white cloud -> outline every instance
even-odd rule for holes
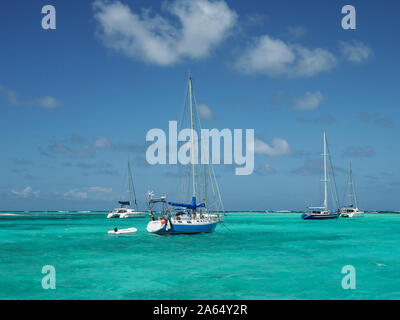
[[[282,138],[275,138],[273,139],[272,140],[271,145],[259,139],[255,139],[254,144],[249,146],[250,151],[254,151],[255,154],[259,154],[271,156],[279,156],[292,154],[292,150],[286,140]]]
[[[88,188],[88,192],[95,192],[110,193],[112,192],[112,188],[107,188],[95,186],[96,187],[92,187]]]
[[[301,166],[296,168],[291,171],[292,173],[305,176],[320,175],[321,171],[321,166],[320,161],[314,160],[305,160],[304,164]]]
[[[246,48],[236,61],[235,65],[238,70],[246,74],[266,74],[270,76],[285,76],[290,78],[299,77],[309,77],[331,69],[336,65],[336,59],[333,54],[327,50],[319,48],[311,49],[298,45],[289,44],[279,39],[274,39],[266,35],[259,37],[249,48]]]
[[[1,85],[0,86],[0,95],[1,95],[9,101],[9,103],[14,104],[12,105],[17,105],[19,104],[19,100],[18,95],[15,91],[9,89]]]
[[[73,189],[72,189],[64,193],[63,196],[64,198],[69,199],[73,198],[78,199],[93,199],[97,200],[99,199],[108,200],[104,197],[107,193],[108,194],[112,193],[112,188],[107,188],[95,186],[93,187]]]
[[[266,173],[272,174],[276,173],[276,171],[270,164],[266,163],[265,163],[262,168]]]
[[[61,105],[59,101],[55,98],[51,96],[47,96],[39,98],[29,100],[25,99],[21,99],[16,91],[7,88],[1,85],[0,86],[0,96],[3,96],[10,104],[15,105],[23,105],[40,107],[50,109],[58,107]]]
[[[313,76],[321,72],[328,71],[333,68],[336,64],[336,59],[332,53],[327,50],[319,48],[314,49],[310,49],[300,46],[296,46],[295,50],[297,53],[297,63],[294,67],[293,71],[295,76],[303,77],[308,77]]]
[[[363,148],[357,147],[349,147],[345,150],[344,155],[354,157],[371,157],[375,155],[375,151],[370,147]]]
[[[327,125],[331,125],[338,122],[338,119],[337,119],[333,116],[330,114],[321,114],[317,116],[310,118],[299,118],[296,120],[303,123],[320,124]]]
[[[307,92],[305,96],[296,99],[293,106],[293,109],[301,111],[309,111],[317,109],[324,98],[323,94],[318,91],[313,93],[311,92]]]
[[[35,191],[29,186],[27,186],[27,187],[20,191],[14,190],[14,188],[11,192],[16,195],[23,198],[27,198],[33,196],[37,198],[39,195],[40,191]]]
[[[236,66],[242,71],[246,73],[267,73],[271,75],[281,74],[285,71],[286,65],[291,63],[295,60],[295,56],[291,49],[282,41],[278,39],[273,39],[266,35],[260,38],[255,45],[247,50],[238,60]]]
[[[102,149],[107,149],[111,148],[112,145],[108,139],[104,137],[100,137],[96,139],[94,143],[95,145],[95,147]]]
[[[140,14],[132,11],[128,6],[118,1],[108,2],[97,0],[94,4],[95,17],[100,27],[99,35],[107,47],[123,53],[131,58],[141,60],[160,65],[170,65],[188,58],[196,59],[208,56],[211,50],[223,41],[235,24],[237,19],[237,14],[223,1],[194,0],[190,1],[177,0],[163,3],[162,9],[179,20],[179,28],[176,23],[172,23],[167,19],[157,14],[151,15],[150,9],[142,9]]]
[[[37,99],[34,101],[34,105],[41,107],[50,109],[58,107],[60,104],[56,98],[49,96],[47,96],[42,98]]]
[[[361,42],[357,41],[349,42],[340,41],[340,46],[342,53],[346,60],[354,63],[359,64],[363,62],[371,57],[373,53],[371,48],[365,44]]]
[[[94,142],[94,146],[99,149],[111,150],[115,151],[124,152],[142,152],[146,148],[143,146],[128,144],[115,144],[111,142],[105,137],[98,137]]]
[[[268,15],[261,13],[257,13],[248,13],[241,17],[240,27],[242,28],[249,27],[260,27],[264,25],[269,19]]]
[[[288,34],[293,38],[296,39],[300,38],[306,35],[308,31],[306,30],[308,29],[302,26],[288,26],[287,29]]]
[[[91,146],[87,145],[80,146],[77,148],[73,147],[60,143],[54,143],[48,146],[48,150],[53,153],[65,155],[71,157],[91,157],[94,155],[94,151],[92,150]]]
[[[216,118],[214,116],[214,115],[211,110],[207,105],[203,104],[199,104],[198,106],[199,114],[200,118],[204,119],[208,119],[208,120]]]
[[[64,194],[65,199],[66,198],[70,198],[85,199],[88,197],[88,193],[85,191],[81,191],[74,189],[72,190],[70,190]]]
[[[373,123],[382,127],[387,128],[396,126],[396,122],[393,118],[393,116],[382,115],[376,114],[370,114],[366,112],[363,112],[359,114],[358,119],[366,123]]]

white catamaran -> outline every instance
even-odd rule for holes
[[[328,165],[327,160],[329,155],[328,152],[327,140],[326,136],[326,132],[324,132],[323,137],[323,156],[324,176],[322,181],[324,186],[324,201],[322,207],[309,207],[306,213],[302,214],[301,218],[305,220],[316,220],[335,219],[339,217],[338,211],[330,211],[328,207],[328,182],[333,182],[334,186],[335,196],[338,207],[339,207],[338,202],[337,194],[336,185],[333,173],[333,169],[330,158],[329,159],[331,165],[332,179],[333,181],[328,180],[328,171],[327,169]]]
[[[213,168],[210,164],[197,164],[195,159],[194,132],[197,129],[201,130],[201,126],[199,114],[193,91],[192,80],[189,76],[188,86],[190,109],[189,114],[190,118],[191,138],[190,136],[191,148],[190,152],[191,158],[191,166],[182,166],[191,170],[180,175],[183,179],[182,184],[176,184],[176,188],[182,187],[181,195],[188,199],[191,195],[191,203],[180,203],[168,201],[166,195],[160,198],[155,198],[151,191],[148,195],[149,213],[152,220],[147,224],[147,231],[160,235],[173,234],[187,234],[208,233],[213,232],[219,222],[222,222],[224,215],[224,210],[218,184],[215,175]],[[153,207],[157,204],[161,204],[161,210],[155,211]],[[184,104],[184,115],[186,109]]]
[[[132,179],[132,174],[130,164],[128,159],[127,167],[128,183],[128,187],[129,201],[123,200],[118,201],[119,207],[115,208],[111,213],[110,211],[106,218],[144,218],[146,215],[146,213],[138,210],[136,194]],[[135,208],[131,208],[132,202],[132,195],[133,197]],[[122,197],[122,192],[121,195]]]
[[[348,183],[349,192],[348,194],[349,200],[350,200],[348,205],[340,209],[340,217],[346,217],[350,218],[355,217],[363,217],[364,215],[364,211],[360,210],[359,211],[357,198],[355,190],[353,177],[352,170],[352,166],[350,162],[350,169]]]

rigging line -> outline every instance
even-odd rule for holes
[[[356,195],[354,180],[353,181],[353,195],[356,208],[358,208],[358,202],[357,193]]]
[[[206,205],[206,207],[208,207],[208,203],[207,199],[208,193],[208,189],[207,176],[206,167],[207,166],[203,165],[204,182],[204,201]]]
[[[184,117],[186,113],[186,105],[187,97],[189,92],[189,88],[186,84],[185,88],[185,92],[183,104],[182,109],[180,120],[179,126],[179,130],[181,130],[182,129]]]
[[[338,206],[337,195],[335,194],[335,190],[334,185],[335,187],[334,178],[332,171],[330,169],[329,174],[329,180],[330,194],[332,202],[333,203],[335,203],[337,207]]]
[[[219,209],[220,205],[225,215],[225,212],[222,200],[219,189],[218,183],[216,179],[214,170],[213,166],[208,163],[207,165],[209,172],[211,185],[213,190],[214,200],[217,211],[219,211],[220,207]],[[197,115],[198,123],[200,130],[202,130],[202,128],[199,114],[197,102],[194,93],[193,95],[194,100],[195,104],[195,107]],[[215,195],[213,185],[215,183],[217,189],[217,193],[220,201],[219,205]],[[213,176],[211,176],[210,171],[210,166],[212,171]],[[202,139],[203,139],[202,135],[201,138]]]
[[[350,180],[350,176],[348,176],[346,180],[344,193],[343,196],[343,202],[347,200],[348,193],[347,193],[349,186]],[[343,205],[346,205],[344,202]]]
[[[195,109],[196,110],[197,120],[200,131],[200,145],[204,147],[202,143],[201,142],[203,141],[203,137],[201,134],[202,127],[201,123],[200,118],[197,101],[194,93],[193,92],[193,97]],[[219,208],[218,204],[216,200],[213,183],[211,177],[209,167],[210,167],[209,164],[204,164],[205,182],[206,180],[206,172],[205,168],[206,166],[210,177],[210,181],[213,195],[214,204],[216,209],[218,210]],[[201,149],[201,159],[203,159],[203,153],[207,152],[203,149]]]
[[[190,176],[189,175],[190,171],[188,167],[184,165],[180,166],[178,166],[178,177],[180,188],[182,193],[186,198],[189,197],[189,180],[186,179]],[[187,116],[187,103],[189,92],[189,86],[187,83],[185,87],[186,88],[185,99],[184,97],[182,113],[179,125],[179,131],[181,131],[184,125],[186,116]]]
[[[214,181],[213,183],[211,173],[210,166],[208,166],[208,172],[211,184],[212,191],[214,204],[216,211],[219,211],[220,209],[220,204],[218,203],[216,194],[214,186]]]
[[[232,232],[232,230],[227,227],[223,221],[220,221],[221,224],[230,232]]]
[[[196,179],[195,181],[196,176],[194,156],[194,134],[193,115],[193,93],[192,80],[193,79],[189,78],[189,85],[190,105],[190,113],[191,133],[191,159],[192,165],[193,193],[193,197],[196,197]]]
[[[322,204],[323,194],[323,176],[323,159],[321,156],[319,163],[320,180],[319,187],[319,193],[320,197],[319,204]],[[321,155],[323,156],[323,152]]]
[[[129,153],[128,156],[128,166],[130,182],[131,187],[133,191],[134,196],[134,200],[136,211],[138,211],[137,198],[135,189],[132,177],[132,173],[129,159]]]
[[[339,201],[337,188],[335,175],[333,166],[329,148],[328,143],[327,144],[327,148],[329,157],[329,161],[331,168],[332,178],[334,185],[335,188],[334,188],[336,199],[335,198],[336,202],[337,208],[340,208],[340,201]]]
[[[333,190],[332,182],[330,178],[329,182],[330,194],[332,202],[335,202],[335,198]]]
[[[328,208],[327,185],[327,181],[328,177],[327,176],[327,144],[326,133],[324,130],[324,207],[326,211]]]
[[[123,172],[124,172],[122,181],[121,182],[120,195],[119,200],[121,201],[125,199],[122,199],[122,194],[124,194],[125,184],[126,180],[125,182],[125,178],[127,175],[127,169],[124,164],[124,168]]]
[[[214,205],[216,210],[219,211],[219,204],[218,204],[216,195],[214,187],[214,183],[213,183],[210,169],[210,165],[207,164],[206,166],[208,175],[210,180],[211,189],[213,197]]]
[[[128,195],[130,206],[132,202],[132,191],[131,178],[131,174],[129,162],[129,158],[127,154],[127,168],[128,172],[127,176],[128,180],[128,189],[129,197]]]
[[[181,115],[179,125],[179,131],[181,131],[183,126],[185,116],[186,112],[186,104],[189,91],[189,88],[187,84],[185,86],[185,90],[184,99],[182,105]],[[185,171],[181,166],[177,166],[178,168],[175,172],[177,171],[178,175],[178,176],[176,179],[178,180],[178,184],[182,186],[182,185],[179,180],[183,180],[178,177],[181,177],[185,175]]]
[[[211,168],[212,172],[215,182],[218,196],[223,210],[224,215],[225,214],[225,210],[224,208],[222,199],[221,194],[219,189],[219,185],[217,180],[216,179],[216,178],[213,166]]]
[[[353,182],[351,176],[351,174],[349,178],[350,182],[349,180],[350,186],[350,190],[349,194],[350,200],[354,206],[355,204],[354,188]]]
[[[355,204],[354,202],[355,207],[358,208],[358,200],[356,192],[355,185],[354,181],[352,167],[350,162],[350,174],[352,186],[352,190]]]

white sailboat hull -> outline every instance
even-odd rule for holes
[[[342,210],[340,216],[340,217],[351,218],[360,217],[364,217],[364,213],[363,211],[355,210]]]
[[[107,218],[144,218],[146,215],[146,213],[142,211],[138,211],[128,208],[117,208],[115,209],[107,215]]]
[[[188,234],[209,233],[213,232],[219,222],[217,219],[193,219],[183,220],[169,219],[167,220],[163,219],[149,222],[146,228],[148,232],[161,235],[170,234]]]
[[[108,214],[107,217],[108,218],[119,218],[120,216],[120,214],[115,212],[112,212]]]
[[[145,212],[138,211],[134,211],[132,212],[128,212],[120,214],[119,218],[143,218],[147,215],[146,214]]]

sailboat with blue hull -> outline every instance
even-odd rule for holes
[[[307,212],[301,215],[301,218],[305,220],[319,220],[336,219],[340,216],[338,211],[330,211],[328,207],[328,183],[327,160],[328,156],[327,149],[327,144],[326,131],[323,135],[324,147],[323,155],[324,163],[324,177],[322,181],[324,185],[324,202],[323,206],[319,207],[309,207]],[[335,193],[337,202],[338,202],[337,198],[336,183],[335,185]],[[333,182],[335,182],[334,176],[332,172]],[[333,168],[331,168],[331,169],[333,173]]]
[[[195,125],[194,118],[197,114],[197,128],[201,128],[200,120],[198,116],[197,104],[196,104],[193,93],[192,79],[189,77],[188,89],[190,101],[190,117],[191,135],[190,140],[191,148],[190,152],[191,156],[191,189],[192,195],[190,203],[175,202],[167,201],[167,196],[165,195],[160,198],[154,198],[153,192],[148,193],[149,214],[151,219],[147,226],[147,231],[158,235],[179,234],[190,234],[209,233],[213,232],[218,224],[223,221],[224,215],[224,211],[220,192],[213,168],[208,164],[202,164],[200,171],[196,168],[198,166],[195,156],[194,135]],[[157,204],[162,206],[161,210],[154,210]],[[199,204],[196,199],[202,199]]]
[[[301,218],[305,220],[321,220],[332,219],[336,219],[338,218],[338,214],[337,212],[325,211],[325,208],[321,207],[316,207],[314,208],[313,208],[306,213],[302,214]]]

